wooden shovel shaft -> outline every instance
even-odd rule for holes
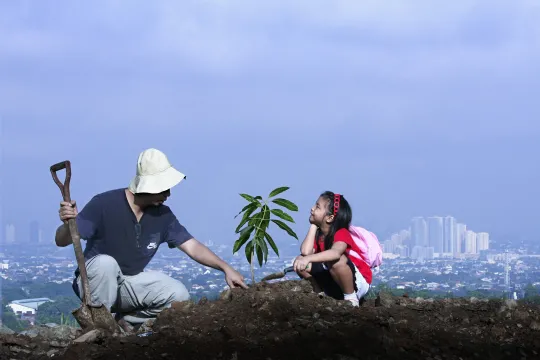
[[[68,222],[69,230],[71,235],[76,258],[83,286],[83,305],[90,305],[90,294],[89,283],[85,263],[85,261],[77,225],[75,219],[69,219]],[[65,202],[71,202],[70,191],[71,169],[70,161],[67,160],[53,165],[50,168],[53,179],[58,186]],[[63,184],[57,176],[56,172],[63,169],[66,170],[65,180]]]
[[[82,282],[83,290],[83,305],[91,305],[90,298],[90,292],[89,283],[82,246],[81,242],[80,237],[75,219],[68,220],[68,224],[71,235],[76,258]]]

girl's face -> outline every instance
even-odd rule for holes
[[[316,203],[311,209],[309,220],[310,223],[315,225],[320,226],[325,223],[330,223],[334,217],[332,215],[328,215],[328,200],[321,197],[319,197]]]

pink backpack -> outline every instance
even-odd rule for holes
[[[373,233],[361,227],[357,226],[350,226],[349,230],[354,241],[361,251],[360,255],[365,262],[373,269],[378,267],[383,263],[382,256],[382,249],[378,240],[377,236]]]

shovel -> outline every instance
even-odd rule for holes
[[[84,257],[81,244],[80,237],[75,219],[68,219],[69,230],[72,238],[76,258],[79,269],[83,287],[83,299],[81,307],[71,312],[84,332],[96,329],[108,330],[114,334],[119,331],[119,326],[110,312],[103,304],[97,305],[92,305],[90,301],[90,291]],[[60,189],[64,201],[71,202],[69,186],[71,177],[71,168],[70,161],[64,161],[51,166],[50,169],[53,179]],[[63,169],[66,170],[64,185],[59,179],[56,172]]]
[[[265,281],[277,279],[285,277],[286,274],[290,272],[294,272],[294,268],[293,266],[289,266],[282,271],[280,272],[271,274],[261,279],[261,281]]]

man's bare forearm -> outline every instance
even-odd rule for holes
[[[194,239],[192,239],[178,247],[185,252],[188,256],[197,262],[201,264],[224,272],[232,267],[220,258],[207,247],[203,244]]]
[[[62,247],[69,246],[72,242],[71,235],[67,223],[58,227],[56,234],[55,241],[57,246]]]

